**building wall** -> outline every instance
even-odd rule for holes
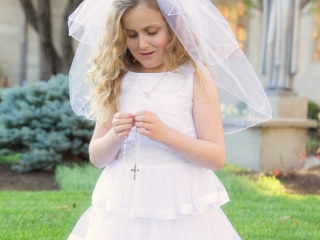
[[[20,9],[18,1],[4,0],[0,0],[0,61],[0,76],[8,75],[9,79],[14,78],[19,69],[19,36],[20,17],[22,13],[21,9]]]
[[[20,43],[22,34],[22,24],[23,10],[19,2],[20,1],[4,0],[0,0],[0,84],[4,77],[7,76],[9,81],[9,85],[14,85],[18,83],[19,75]],[[27,70],[26,83],[32,83],[39,80],[39,39],[37,34],[30,24],[28,25],[27,32],[27,64],[26,68]],[[61,53],[60,42],[60,34],[61,30],[63,13],[67,3],[67,0],[55,0],[51,1],[52,21],[52,26],[53,32],[52,37],[54,46],[59,54]],[[35,8],[37,2],[33,0]]]
[[[313,31],[314,15],[307,12],[309,8],[305,8],[303,14],[301,18],[300,33],[300,38],[299,61],[299,71],[294,78],[294,90],[298,93],[300,97],[306,98],[320,104],[320,62],[315,62],[313,59],[313,48],[314,44],[313,39]]]
[[[320,62],[315,62],[313,59],[313,34],[314,14],[309,12],[310,5],[303,9],[300,20],[300,31],[299,54],[299,71],[293,79],[293,85],[294,91],[300,96],[298,97],[306,98],[320,104]],[[262,25],[263,17],[260,11],[253,9],[250,14],[248,26],[248,36],[247,49],[246,53],[249,59],[257,73],[261,81],[262,85],[264,85],[264,77],[259,74],[260,61],[262,37]]]
[[[260,80],[261,80],[262,85],[264,85],[264,78],[263,76],[259,74],[260,58],[261,52],[262,34],[262,30],[263,24],[262,26],[263,17],[262,12],[256,9],[252,9],[249,14],[250,16],[248,22],[248,33],[247,48],[246,46],[247,51],[245,52],[253,67],[258,75]]]

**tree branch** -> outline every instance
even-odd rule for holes
[[[69,0],[68,4],[65,10],[63,17],[63,23],[61,35],[62,49],[62,73],[66,74],[69,72],[72,62],[74,55],[74,53],[72,47],[72,39],[73,38],[69,37],[68,30],[68,18],[71,13],[78,7],[83,0]]]
[[[39,33],[40,47],[40,62],[42,66],[40,68],[40,80],[49,80],[52,75],[57,73],[56,66],[54,60],[54,51],[52,43],[51,22],[51,13],[50,0],[38,0],[38,10],[37,21]]]
[[[301,4],[300,8],[301,10],[311,1],[309,0],[301,0]]]
[[[23,8],[28,21],[37,32],[39,31],[37,21],[37,13],[31,1],[32,0],[19,0]]]

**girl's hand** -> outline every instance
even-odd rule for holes
[[[143,110],[145,111],[140,111],[135,114],[135,126],[137,127],[137,131],[141,134],[146,136],[155,141],[161,142],[163,141],[165,137],[166,131],[168,131],[169,127],[163,123],[155,113],[149,111]]]
[[[130,113],[123,113],[119,112],[115,114],[112,121],[112,126],[115,133],[118,139],[123,139],[129,135],[129,133],[134,125],[134,115]]]

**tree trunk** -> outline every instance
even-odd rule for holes
[[[52,45],[51,31],[50,8],[50,0],[38,0],[38,11],[37,20],[39,33],[40,45],[40,80],[49,80],[52,75],[56,73],[56,69],[54,65],[54,57]]]
[[[35,30],[39,34],[40,42],[40,80],[48,80],[51,75],[61,71],[61,60],[54,47],[53,46],[51,38],[50,4],[50,0],[38,0],[39,8],[39,12],[36,11],[33,5],[31,0],[19,0],[22,6],[28,21]],[[47,42],[44,38],[49,35],[50,37]],[[48,68],[51,73],[43,74],[49,71],[44,69]],[[46,36],[40,36],[45,32]],[[48,51],[50,58],[46,56]],[[46,59],[49,59],[49,63],[46,62]],[[40,32],[39,26],[41,26],[41,30]],[[40,15],[40,10],[43,12]],[[46,23],[41,21],[46,20]],[[49,24],[47,28],[46,24]],[[48,66],[52,66],[49,69]],[[49,29],[49,34],[47,33]]]
[[[83,0],[69,0],[68,4],[65,10],[63,17],[63,23],[61,35],[62,49],[62,66],[61,70],[63,74],[68,74],[71,66],[74,55],[74,53],[72,47],[72,38],[69,36],[68,31],[68,18],[71,13],[79,6],[82,1]]]
[[[27,22],[26,15],[23,14],[21,17],[21,36],[20,40],[19,59],[19,84],[21,87],[26,79],[26,65],[27,47]]]

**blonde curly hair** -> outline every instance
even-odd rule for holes
[[[135,70],[134,59],[127,47],[127,38],[126,33],[122,28],[122,16],[129,10],[134,8],[139,4],[144,4],[154,10],[161,12],[157,0],[114,0],[110,14],[106,24],[105,34],[102,36],[97,53],[93,60],[93,68],[87,73],[86,80],[90,87],[90,93],[88,97],[91,101],[91,105],[89,115],[97,120],[99,124],[106,122],[112,117],[115,112],[119,111],[119,100],[121,92],[121,81],[128,70]],[[188,61],[192,63],[198,72],[202,75],[187,51],[178,39],[169,25],[168,25],[170,41],[166,48],[166,55],[164,63],[165,71],[172,71]]]

